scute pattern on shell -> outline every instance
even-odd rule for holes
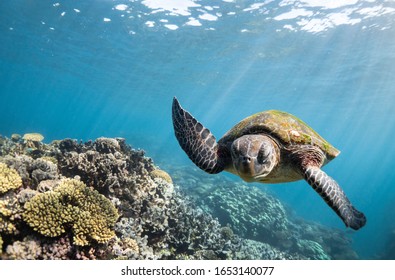
[[[230,142],[243,135],[264,133],[271,136],[285,146],[292,145],[312,145],[317,147],[324,151],[329,160],[335,158],[340,152],[324,139],[307,124],[298,118],[288,113],[276,110],[270,110],[255,114],[242,120],[226,133],[218,142],[223,145]]]

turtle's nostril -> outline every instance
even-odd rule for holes
[[[247,156],[244,156],[243,158],[243,162],[246,163],[250,163],[251,161],[251,157]]]

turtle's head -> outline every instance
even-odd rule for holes
[[[269,137],[262,135],[244,135],[233,142],[231,146],[231,154],[234,168],[242,179],[249,182],[252,181],[264,181],[264,179],[278,163],[279,153],[277,144]]]

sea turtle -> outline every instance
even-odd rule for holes
[[[330,177],[320,168],[336,157],[340,152],[325,140],[309,126],[297,117],[285,112],[274,110],[266,111],[255,114],[242,120],[227,132],[218,142],[211,132],[180,106],[178,100],[174,97],[172,107],[172,118],[176,137],[180,145],[192,161],[201,169],[208,173],[215,174],[224,170],[240,176],[244,180],[248,182],[276,183],[289,182],[305,179],[343,221],[347,227],[357,230],[365,225],[366,221],[365,215],[354,207],[336,181]]]

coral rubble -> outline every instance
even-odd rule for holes
[[[347,252],[349,258],[357,257],[340,233],[322,234],[332,229],[308,223],[302,226],[291,219],[288,212],[279,200],[255,188],[249,188],[228,180],[210,178],[206,182],[189,170],[173,170],[170,174],[157,167],[151,159],[145,156],[144,151],[132,149],[123,138],[101,138],[84,143],[69,139],[58,140],[46,145],[40,135],[21,136],[14,134],[10,139],[0,136],[0,245],[2,259],[313,259],[346,258],[338,252]],[[203,196],[207,199],[193,199]]]

